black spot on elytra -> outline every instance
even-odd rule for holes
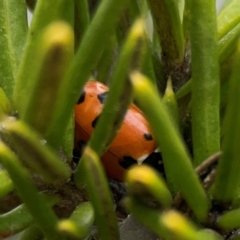
[[[151,134],[149,133],[144,133],[144,138],[148,141],[154,140],[153,139],[153,138]]]
[[[108,95],[108,91],[107,91],[105,92],[104,92],[100,94],[97,95],[98,98],[101,104],[104,104]]]
[[[120,161],[119,159],[119,164],[125,169],[126,169],[133,165],[134,164],[138,163],[137,162],[135,159],[129,156],[127,156],[123,157]]]
[[[87,91],[83,90],[78,100],[77,104],[82,104],[80,103],[84,102],[86,94],[86,92]]]
[[[95,128],[95,127],[100,116],[101,115],[98,116],[94,119],[92,123],[92,127]]]
[[[157,171],[161,173],[161,174],[165,179],[165,172],[162,158],[162,154],[159,152],[154,152],[150,154],[143,162],[143,164],[149,165],[150,166],[157,170]]]

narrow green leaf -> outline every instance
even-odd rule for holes
[[[217,36],[217,28],[215,8],[215,0],[196,0],[196,1],[189,1],[191,13],[190,35],[192,58],[191,66],[192,66],[192,114],[192,131],[194,160],[194,166],[197,166],[204,160],[214,153],[219,151],[220,145],[219,116],[219,68],[218,61]]]
[[[188,240],[201,240],[201,238],[197,236],[197,227],[184,216],[176,211],[174,210],[170,210],[168,211],[163,213],[161,217],[162,223],[164,227],[168,233],[168,239]]]
[[[185,147],[182,139],[178,130],[171,120],[171,119],[158,95],[158,94],[147,78],[137,72],[133,72],[130,77],[134,88],[135,98],[145,114],[152,128],[162,153],[166,175],[169,176],[173,176],[174,186],[176,185],[178,189],[181,193],[198,218],[202,220],[207,217],[208,205],[208,199],[191,164],[190,158]],[[172,150],[174,145],[174,151]]]
[[[24,0],[1,0],[0,3],[0,53],[0,84],[3,89],[8,97],[8,99],[12,97],[13,88],[23,51],[26,39],[27,29],[27,21],[26,4]]]
[[[239,15],[240,7],[240,1],[238,0],[234,0],[225,7],[219,14],[217,18],[218,24],[218,38],[219,40],[227,34],[231,30],[240,23],[240,13]]]
[[[99,233],[100,238],[105,240],[120,239],[118,229],[117,223],[113,207],[113,202],[110,193],[109,187],[104,170],[98,157],[95,152],[88,147],[86,147],[82,157],[81,168],[82,166],[81,172],[82,176],[75,175],[75,182],[77,186],[81,186],[83,178],[86,185],[90,199],[93,206],[94,207],[96,223],[98,227]]]
[[[172,118],[173,122],[177,125],[175,126],[179,126],[179,113],[178,106],[175,94],[173,90],[172,85],[171,78],[169,78],[167,84],[164,95],[163,96],[162,100],[169,114]]]
[[[128,197],[124,199],[124,204],[128,211],[132,213],[135,218],[144,225],[150,229],[154,232],[160,237],[166,237],[166,234],[162,225],[161,218],[161,213],[158,211],[154,209],[153,209],[139,201],[135,198],[131,197]]]
[[[113,66],[115,66],[115,62],[117,57],[116,51],[117,47],[117,40],[115,35],[114,35],[109,39],[108,40],[108,45],[107,43],[103,51],[100,59],[97,66],[96,65],[96,70],[97,74],[96,79],[101,82],[105,84],[108,83],[112,73]]]
[[[67,24],[63,22],[54,22],[47,27],[47,28],[43,30],[43,33],[36,44],[37,52],[37,62],[34,69],[32,71],[32,90],[29,92],[27,100],[25,101],[26,107],[21,113],[21,119],[37,130],[50,145],[55,147],[59,145],[62,139],[53,139],[48,136],[53,136],[52,132],[56,130],[52,121],[56,104],[62,96],[59,94],[61,84],[71,59],[72,59],[74,50],[73,41],[73,33],[71,27]]]
[[[59,221],[58,226],[58,230],[67,236],[79,239],[83,239],[84,238],[89,234],[94,222],[94,210],[90,202],[84,202],[86,203],[81,203],[74,211],[71,215],[69,219]]]
[[[9,100],[1,87],[0,88],[0,118],[4,117],[6,115],[10,114],[11,110],[12,112],[12,107]]]
[[[204,239],[211,240],[224,240],[224,239],[218,232],[211,229],[204,229],[200,230],[196,233],[199,238],[199,240],[206,240]]]
[[[219,52],[219,62],[222,63],[231,55],[236,48],[238,39],[240,34],[240,24],[239,24],[235,27],[229,32],[220,40],[218,44]]]
[[[235,0],[225,0],[223,5],[221,11],[225,9],[230,3],[234,1]]]
[[[55,152],[46,145],[46,140],[42,138],[31,128],[22,122],[10,119],[6,119],[5,121],[1,122],[0,127],[2,133],[6,141],[10,142],[10,146],[16,151],[22,161],[39,173],[43,174],[47,178],[44,180],[53,181],[57,181],[69,178],[70,176],[70,171],[66,164],[62,160],[58,158]]]
[[[127,79],[127,75],[130,69],[134,69],[139,68],[139,65],[141,65],[141,54],[142,46],[144,42],[144,24],[142,19],[138,19],[133,26],[130,31],[126,41],[123,47],[117,63],[111,80],[110,89],[107,100],[105,104],[104,108],[95,128],[94,134],[90,138],[89,145],[97,154],[102,155],[114,138],[121,125],[125,115],[127,108],[131,101],[131,89],[128,85]],[[127,90],[124,93],[124,89],[129,89]],[[106,122],[108,123],[106,126]],[[126,93],[128,96],[127,98]]]
[[[43,29],[47,26],[54,21],[60,20],[65,21],[73,25],[73,1],[64,0],[52,1],[38,0],[33,16],[32,22],[28,34],[27,39],[26,46],[20,66],[18,74],[14,88],[14,92],[13,97],[14,105],[19,113],[21,118],[22,113],[26,111],[28,96],[29,92],[32,92],[32,88],[35,83],[33,80],[33,76],[35,72],[35,66],[37,65],[37,61],[35,61],[37,52],[36,44]],[[31,68],[28,67],[31,66]]]
[[[75,41],[75,49],[77,49],[78,48],[81,41],[90,24],[90,18],[88,2],[87,0],[74,0],[75,4],[75,19],[74,23]]]
[[[219,225],[220,226],[224,228],[229,229],[239,228],[240,226],[240,209],[236,209],[228,211],[227,212],[218,218],[217,222]]]
[[[240,79],[239,75],[240,51],[240,41],[238,41],[238,46],[235,57],[233,66],[232,75],[230,81],[229,93],[227,109],[224,121],[223,132],[223,147],[222,145],[223,153],[220,159],[217,172],[214,193],[214,198],[217,199],[227,201],[232,201],[236,196],[237,192],[239,188],[240,178],[239,174],[240,170],[239,144],[240,138],[240,115],[237,107],[240,103]]]
[[[15,187],[8,174],[6,171],[7,170],[1,169],[0,172],[0,183],[1,181],[0,190],[0,198],[4,197],[5,196],[9,193],[14,190]]]
[[[109,1],[105,0],[107,1],[102,1],[91,23],[82,40],[78,50],[65,78],[64,83],[61,88],[61,99],[59,99],[56,109],[55,116],[53,121],[55,130],[49,138],[55,139],[62,138],[62,135],[65,130],[70,117],[72,113],[73,108],[79,98],[80,92],[88,78],[93,68],[99,60],[102,51],[107,41],[112,35],[114,32],[114,28],[117,23],[120,14],[123,8],[127,6],[127,0],[117,1]]]
[[[152,169],[146,165],[142,165],[140,166],[136,166],[132,168],[128,171],[125,179],[127,183],[129,193],[137,197],[144,199],[145,196],[152,196],[154,200],[157,200],[163,207],[168,208],[171,206],[172,202],[172,197],[164,181],[158,173],[153,169]]]
[[[43,239],[43,235],[42,231],[36,226],[34,225],[30,227],[24,231],[20,238],[20,240],[28,240],[39,239]]]
[[[219,62],[222,63],[226,60],[226,58],[230,56],[230,55],[236,47],[236,43],[239,36],[240,28],[240,23],[233,28],[228,30],[230,31],[225,34],[220,40],[219,38],[218,47]],[[191,93],[192,89],[191,87],[192,85],[192,79],[191,79],[179,89],[176,94],[177,99],[179,99],[185,96],[190,93]],[[219,27],[221,24],[222,19],[219,17],[217,19],[218,30],[218,34],[220,34],[220,30]]]
[[[161,43],[162,51],[164,51],[164,55],[166,59],[167,65],[172,65],[181,63],[184,55],[185,45],[182,27],[180,15],[178,5],[178,1],[174,0],[148,0],[149,5],[151,10],[154,21],[154,24],[157,30],[158,35]]]
[[[41,230],[43,231],[47,238],[52,240],[56,239],[60,240],[64,238],[59,235],[56,230],[57,218],[50,207],[47,205],[46,201],[42,196],[38,194],[37,189],[33,183],[27,171],[20,163],[13,153],[0,141],[0,160],[1,162],[8,172],[20,196],[26,205],[27,208],[33,217],[34,220]]]
[[[13,235],[25,229],[33,223],[33,218],[29,212],[25,204],[22,204],[12,210],[11,211],[4,214],[0,215],[0,237],[5,237]],[[48,200],[48,205],[52,207],[59,200],[55,197],[49,197],[49,195],[46,199]]]
[[[184,216],[174,210],[164,211],[166,212],[161,213],[157,210],[149,207],[145,205],[135,198],[125,198],[125,204],[127,208],[141,223],[149,228],[153,231],[160,237],[168,240],[172,239],[183,240],[203,240],[197,236],[197,230],[196,226],[185,218]]]

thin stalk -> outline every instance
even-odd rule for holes
[[[16,151],[21,161],[25,163],[35,171],[43,175],[47,181],[56,181],[65,180],[70,177],[70,173],[69,169],[65,163],[59,158],[53,150],[46,145],[46,141],[40,135],[27,125],[20,121],[15,121],[10,118],[5,120],[1,122],[0,127],[0,132],[3,136],[4,140],[8,142],[11,147]]]
[[[240,105],[240,79],[239,74],[240,52],[240,41],[238,41],[238,46],[235,57],[233,66],[232,75],[230,80],[230,84],[228,98],[228,103],[224,121],[223,132],[223,153],[221,158],[219,162],[215,185],[214,192],[214,198],[225,201],[232,201],[237,195],[239,187],[240,179],[240,175],[238,174],[240,170],[240,161],[238,144],[240,140],[240,116],[239,112],[236,107]]]
[[[190,31],[190,35],[192,58],[191,67],[192,65],[192,132],[194,156],[194,166],[198,166],[202,161],[214,153],[219,151],[220,147],[219,115],[219,69],[218,60],[217,37],[217,28],[215,8],[215,0],[197,0],[195,1],[190,1],[191,18]]]
[[[142,56],[141,55],[142,46],[144,41],[144,36],[143,23],[142,19],[138,19],[135,23],[132,28],[124,45],[122,50],[111,80],[110,91],[102,113],[99,119],[93,135],[92,136],[89,142],[89,146],[96,151],[97,154],[101,155],[112,141],[115,136],[117,131],[121,125],[126,111],[131,101],[131,93],[129,92],[127,97],[124,91],[125,87],[129,84],[126,82],[127,78],[128,71],[134,69],[139,68],[139,62]],[[120,102],[121,106],[116,107]],[[121,98],[124,100],[121,102]],[[132,89],[128,87],[128,89]],[[106,122],[108,123],[106,126]]]
[[[200,237],[197,236],[197,227],[184,216],[178,212],[174,210],[170,210],[164,213],[163,213],[161,217],[162,223],[164,227],[168,233],[168,239],[188,240],[200,240]]]
[[[75,41],[75,49],[77,49],[78,48],[81,41],[90,24],[90,18],[88,2],[87,0],[74,0],[75,2],[75,19],[74,23]]]
[[[194,171],[190,158],[179,132],[168,113],[158,95],[158,94],[147,78],[137,72],[133,72],[130,77],[134,88],[135,98],[145,114],[152,128],[162,153],[166,175],[173,179],[174,184],[181,193],[198,218],[202,220],[207,217],[208,205],[208,199],[198,178]],[[172,150],[174,145],[174,151]]]
[[[126,209],[142,224],[150,229],[160,237],[166,236],[166,234],[162,225],[160,212],[144,204],[135,198],[133,197],[128,197],[124,199],[124,204]]]
[[[168,240],[172,239],[185,240],[201,240],[201,238],[197,236],[197,227],[191,222],[182,215],[174,210],[166,211],[162,213],[141,203],[137,198],[125,198],[125,204],[127,208],[141,223],[149,228],[154,232],[161,238]]]
[[[71,215],[69,219],[67,219],[59,221],[58,226],[58,230],[67,236],[78,239],[82,239],[86,237],[90,232],[94,222],[94,210],[90,202],[84,202],[79,205],[74,211]]]
[[[240,22],[238,25],[229,32],[220,40],[218,44],[219,54],[219,62],[222,63],[233,53],[236,48],[238,40],[240,33]]]
[[[150,195],[162,205],[163,207],[168,208],[171,206],[172,202],[172,197],[164,181],[161,177],[156,171],[145,165],[140,165],[142,166],[136,166],[128,170],[125,180],[127,181],[129,195],[130,194],[140,198],[144,199],[145,196],[150,196]]]
[[[56,104],[61,97],[60,92],[60,87],[63,81],[64,76],[74,53],[73,45],[74,39],[72,30],[70,26],[63,22],[54,22],[45,29],[44,30],[35,47],[38,48],[38,53],[36,57],[36,63],[35,67],[32,71],[32,88],[28,95],[26,102],[25,110],[22,111],[21,115],[21,119],[40,132],[43,137],[50,145],[55,147],[59,146],[63,139],[53,139],[48,136],[52,136],[52,132],[55,131],[54,124],[51,124]]]
[[[224,228],[231,229],[239,228],[240,226],[240,210],[239,208],[237,209],[233,209],[235,210],[228,211],[217,219],[217,221],[218,225]]]
[[[26,109],[27,105],[28,97],[26,97],[32,90],[34,82],[32,81],[35,69],[35,63],[33,60],[36,58],[37,51],[36,46],[38,40],[41,33],[44,28],[54,21],[60,20],[65,21],[73,25],[73,1],[63,0],[56,1],[52,1],[38,0],[33,16],[32,22],[28,34],[25,48],[19,69],[18,75],[15,81],[13,96],[14,105],[19,113],[20,116]],[[34,62],[34,66],[32,63]]]
[[[10,100],[11,99],[12,95],[14,84],[16,78],[25,43],[26,39],[27,29],[27,23],[26,4],[24,0],[1,0],[0,3],[0,54],[0,70],[1,68],[0,77],[0,82],[1,86]]]
[[[177,1],[173,0],[148,0],[149,5],[151,10],[154,21],[160,41],[162,49],[166,58],[166,65],[172,65],[181,63],[183,59],[184,55],[185,46],[182,27],[180,15]]]
[[[39,195],[37,189],[33,183],[28,172],[21,164],[13,153],[0,141],[0,156],[1,162],[8,172],[22,200],[23,200],[37,225],[44,233],[48,240],[55,240],[53,239],[63,240],[64,238],[60,236],[56,230],[57,218],[52,209],[47,205],[46,200],[43,196]]]
[[[240,13],[239,15],[240,7],[240,1],[238,0],[234,0],[225,7],[219,14],[217,18],[218,24],[218,38],[219,40],[225,36],[228,33],[237,25],[240,23]]]
[[[56,106],[56,109],[53,122],[54,123],[55,131],[48,137],[55,139],[61,138],[63,133],[65,130],[75,104],[76,104],[80,94],[80,92],[88,78],[93,68],[99,60],[102,51],[107,41],[112,35],[120,14],[122,12],[123,8],[127,6],[127,0],[123,0],[121,1],[102,1],[91,23],[82,40],[78,50],[74,59],[64,79],[65,83],[61,86],[61,98]]]
[[[0,215],[0,237],[5,237],[13,235],[25,229],[29,226],[34,222],[33,218],[25,204],[22,204],[12,210],[11,211],[4,214]],[[51,198],[47,197],[49,198],[45,198],[48,200],[48,205],[52,207],[55,203],[56,205],[57,200],[55,197]]]
[[[6,95],[2,88],[0,86],[0,118],[4,117],[6,115],[10,114],[12,111],[12,107],[9,100]]]
[[[172,86],[171,78],[169,78],[167,82],[167,84],[165,92],[162,99],[163,103],[164,103],[167,110],[173,121],[176,125],[178,127],[180,122],[179,117],[179,111],[177,102],[175,93],[174,92]]]
[[[13,182],[12,182],[10,177],[9,176],[9,175],[6,170],[2,169],[0,171],[0,183],[1,181],[0,190],[0,198],[3,198],[4,197],[9,193],[14,190],[15,187],[14,186]]]
[[[108,240],[119,240],[120,238],[116,219],[113,206],[113,202],[110,193],[109,185],[108,185],[105,173],[101,163],[98,157],[95,152],[88,147],[87,146],[83,154],[82,161],[82,178],[86,184],[87,189],[89,194],[89,197],[94,208],[95,214],[95,221],[99,231],[99,235],[101,239]],[[77,185],[79,186],[79,181],[76,181]]]
[[[107,84],[108,83],[112,73],[113,69],[115,66],[115,64],[119,49],[118,49],[116,36],[114,34],[108,41],[108,43],[104,49],[102,53],[101,59],[100,59],[96,68],[97,74],[97,75],[96,79],[101,82],[105,84]]]
[[[43,235],[42,231],[36,226],[34,225],[30,227],[24,231],[20,238],[20,240],[27,240],[40,239],[38,240],[43,239]]]

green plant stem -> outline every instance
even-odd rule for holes
[[[46,237],[50,240],[59,239],[57,240],[65,239],[59,235],[56,230],[57,218],[50,207],[46,204],[46,200],[42,196],[38,194],[37,190],[32,181],[27,171],[20,163],[13,153],[0,141],[0,150],[1,162],[8,172],[20,196],[26,205],[26,206],[33,217],[35,222],[44,233]]]
[[[220,40],[218,44],[219,52],[219,62],[222,63],[231,55],[236,48],[238,39],[239,38],[240,30],[240,24],[239,24],[229,32]]]
[[[238,46],[235,57],[233,65],[232,75],[230,81],[230,85],[229,89],[227,110],[225,116],[223,130],[223,154],[219,162],[214,191],[214,198],[219,200],[228,201],[232,201],[236,196],[238,192],[240,180],[240,175],[238,174],[240,170],[240,164],[239,149],[238,145],[240,140],[240,116],[239,111],[236,111],[236,106],[240,105],[240,80],[239,76],[240,48],[240,41],[238,41]]]
[[[127,6],[127,0],[117,1],[118,2],[113,1],[105,0],[107,1],[102,1],[88,29],[85,33],[75,57],[65,77],[64,83],[61,88],[61,98],[56,106],[55,118],[54,124],[55,130],[50,137],[54,139],[62,138],[62,133],[64,132],[70,117],[73,109],[79,97],[81,90],[88,79],[93,68],[99,60],[102,51],[107,41],[112,35],[120,14],[123,8]]]
[[[231,55],[236,48],[238,37],[239,39],[240,28],[240,24],[239,24],[227,34],[218,42],[218,46],[219,62],[221,64],[223,64],[226,59]],[[190,80],[186,83],[177,91],[176,96],[177,99],[180,99],[190,93],[191,93],[192,89],[192,79],[188,79]]]
[[[78,176],[75,180],[77,186],[81,186],[82,183],[86,183],[86,185],[92,205],[93,205],[95,213],[95,220],[98,227],[99,233],[100,238],[106,240],[120,240],[119,233],[117,223],[113,207],[113,202],[110,193],[109,185],[108,185],[105,173],[101,163],[98,157],[95,152],[88,147],[86,147],[82,157],[82,173],[81,171],[82,176]]]
[[[174,184],[181,193],[198,218],[202,220],[206,218],[208,209],[208,199],[197,177],[191,164],[190,158],[187,152],[178,130],[172,121],[157,93],[155,89],[148,80],[148,79],[139,73],[135,72],[130,75],[134,88],[135,98],[145,114],[153,130],[163,156],[164,166],[167,177],[170,176],[170,180],[174,180]],[[174,145],[174,151],[172,150]]]
[[[224,240],[222,236],[217,232],[216,231],[211,229],[205,228],[206,229],[199,230],[196,234],[199,238],[199,240],[206,240],[204,239],[211,240]]]
[[[6,170],[2,169],[1,171],[0,169],[0,183],[1,181],[0,190],[0,198],[4,197],[5,196],[9,193],[15,189],[13,188],[15,188],[13,183],[10,178]]]
[[[75,41],[75,49],[77,49],[78,48],[81,41],[90,24],[90,16],[89,12],[88,1],[86,0],[74,0],[75,4],[75,19],[74,23]]]
[[[148,0],[149,5],[153,16],[154,21],[160,41],[162,49],[166,58],[166,65],[172,65],[181,63],[183,59],[185,47],[181,21],[177,1],[173,0]]]
[[[236,47],[236,44],[239,36],[240,30],[240,23],[231,29],[229,27],[229,32],[227,32],[220,40],[219,38],[218,47],[219,61],[221,65],[227,58],[228,58]],[[191,88],[192,83],[192,79],[191,79],[179,89],[176,94],[177,99],[179,99],[185,96],[190,93],[191,93],[192,89]],[[221,24],[221,20],[218,16],[218,26]],[[218,35],[220,30],[218,27],[218,33]]]
[[[82,239],[86,237],[89,234],[94,222],[94,210],[90,202],[84,202],[79,205],[74,211],[71,215],[69,219],[67,219],[59,221],[58,226],[58,230],[60,231],[67,236],[75,238]]]
[[[218,24],[218,38],[219,40],[222,38],[231,31],[234,27],[240,23],[240,17],[239,13],[240,9],[240,1],[236,0],[234,0],[223,9],[219,14],[217,18]]]
[[[124,199],[124,204],[127,210],[137,218],[142,224],[146,226],[158,235],[159,237],[166,236],[162,225],[160,212],[153,209],[144,204],[133,197],[128,197]]]
[[[4,118],[5,116],[6,115],[11,113],[12,109],[12,107],[9,100],[6,95],[2,88],[0,86],[0,118]]]
[[[113,35],[109,40],[108,38],[108,43],[105,47],[102,53],[102,55],[100,59],[96,68],[97,70],[97,75],[96,79],[101,82],[105,84],[107,84],[109,81],[110,77],[112,73],[112,70],[115,65],[115,63],[117,56],[116,52],[118,48],[117,47],[117,40],[115,35]]]
[[[224,214],[218,218],[217,222],[221,227],[229,229],[239,228],[240,226],[240,209],[236,209],[229,211]]]
[[[202,161],[214,153],[219,151],[220,145],[219,116],[219,69],[218,62],[217,39],[217,26],[215,14],[215,1],[211,0],[197,0],[195,1],[190,1],[191,18],[190,31],[190,35],[192,58],[192,124],[193,149],[194,151],[194,166],[198,166]]]
[[[0,215],[0,237],[3,237],[10,236],[19,232],[25,229],[33,223],[33,219],[27,208],[24,203],[20,205],[9,212],[8,212],[4,214]],[[57,200],[55,197],[51,198],[47,197],[49,198],[45,198],[48,200],[48,205],[50,206],[54,206],[52,205],[56,204]]]
[[[15,83],[13,95],[14,106],[15,106],[20,116],[26,110],[28,98],[26,97],[32,90],[34,84],[33,77],[35,70],[36,61],[33,61],[36,57],[37,52],[36,45],[40,35],[43,29],[47,26],[54,21],[60,20],[65,21],[73,25],[73,1],[64,0],[52,1],[38,0],[34,13],[30,29],[28,33],[27,40],[20,66],[17,79],[15,79]]]
[[[142,19],[138,19],[133,26],[125,43],[122,50],[111,80],[110,91],[104,108],[95,128],[94,134],[90,137],[89,145],[95,152],[101,156],[112,141],[120,127],[125,115],[127,109],[132,99],[131,96],[131,89],[128,85],[127,79],[127,75],[130,69],[134,69],[139,68],[140,63],[142,46],[144,43],[144,36],[143,21]],[[128,89],[128,93],[124,92],[125,89]],[[108,123],[106,126],[106,122]]]
[[[172,239],[185,240],[201,240],[197,235],[197,228],[189,221],[183,216],[179,213],[173,210],[167,211],[161,213],[158,211],[145,205],[135,198],[125,198],[125,204],[128,210],[130,210],[135,217],[143,224],[149,228],[153,231],[160,237],[168,240]]]
[[[163,213],[161,217],[162,222],[164,227],[168,233],[168,238],[170,239],[175,238],[173,239],[184,240],[200,240],[200,239],[197,235],[197,227],[185,217],[181,214],[175,210],[170,210],[168,211]]]
[[[5,119],[7,120],[1,122],[0,125],[1,134],[3,135],[4,139],[10,142],[10,146],[16,151],[21,160],[37,172],[44,175],[46,181],[56,181],[67,179],[70,177],[70,172],[67,166],[63,161],[59,159],[54,151],[47,146],[45,140],[40,137],[34,130],[27,125],[20,121],[15,121],[10,118]]]
[[[142,166],[136,166],[130,169],[127,173],[126,178],[125,178],[128,185],[128,192],[133,195],[140,198],[140,199],[150,195],[162,205],[163,207],[168,208],[171,206],[172,202],[172,197],[170,192],[166,186],[165,182],[164,181],[161,177],[156,171],[145,165],[140,165]]]
[[[172,86],[171,78],[169,78],[167,82],[167,84],[165,92],[162,99],[163,103],[164,103],[167,110],[169,114],[172,118],[173,121],[176,125],[178,127],[180,122],[179,119],[179,111],[177,102],[175,93],[174,92]]]
[[[1,0],[0,3],[0,54],[0,84],[3,89],[10,100],[12,95],[14,84],[22,55],[23,50],[26,39],[27,29],[27,25],[26,4],[24,0]]]
[[[26,105],[25,109],[21,114],[21,119],[40,132],[43,137],[51,146],[58,147],[62,141],[62,139],[53,139],[49,137],[53,135],[51,132],[55,131],[54,124],[51,124],[56,103],[61,97],[59,91],[65,73],[73,56],[74,48],[73,44],[74,40],[72,29],[69,25],[63,22],[54,22],[44,29],[35,47],[38,48],[37,61],[35,68],[32,71],[32,91],[30,92],[26,101]]]
[[[43,234],[39,228],[36,226],[34,225],[25,230],[23,234],[21,236],[20,240],[29,240],[38,239],[40,239],[38,240],[43,239]]]

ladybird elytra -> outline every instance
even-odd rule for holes
[[[157,146],[148,122],[139,108],[135,105],[131,104],[125,115],[123,122],[117,134],[107,151],[101,158],[103,165],[108,176],[117,180],[122,181],[124,177],[127,168],[134,163],[141,164],[150,154],[154,152]],[[83,142],[87,142],[93,132],[97,120],[102,111],[109,88],[103,84],[94,80],[92,80],[87,82],[75,108],[75,149],[81,150],[77,143],[80,141]]]

